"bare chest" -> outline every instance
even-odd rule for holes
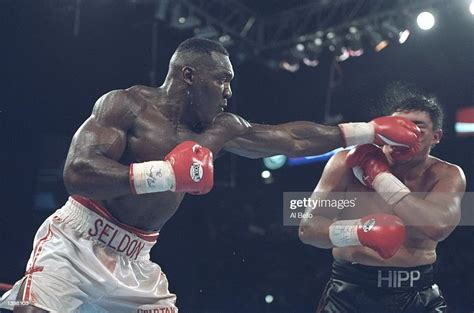
[[[137,121],[134,127],[127,133],[127,146],[122,160],[124,163],[137,162],[141,162],[153,160],[161,160],[177,145],[183,141],[192,140],[210,149],[215,155],[223,148],[226,143],[236,137],[239,132],[234,128],[229,126],[228,120],[220,119],[216,119],[215,123],[207,129],[199,132],[191,129],[181,124],[174,123],[165,118],[159,111],[151,107],[144,112]]]

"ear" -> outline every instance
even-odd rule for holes
[[[184,66],[181,71],[183,80],[187,83],[187,84],[192,85],[194,80],[194,73],[195,69],[192,67],[188,66]]]
[[[434,132],[432,143],[433,144],[438,144],[440,141],[443,135],[443,131],[442,129],[438,129],[438,130]]]

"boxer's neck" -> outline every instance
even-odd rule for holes
[[[171,122],[178,127],[180,125],[184,125],[190,129],[196,128],[196,125],[200,125],[200,121],[197,114],[192,109],[192,102],[190,94],[185,85],[180,81],[172,79],[167,79],[163,85],[158,88],[160,96],[159,107],[161,113]]]
[[[390,167],[394,175],[403,181],[404,179],[410,180],[417,177],[421,176],[430,165],[429,154],[419,159],[412,160],[405,163],[394,164]]]

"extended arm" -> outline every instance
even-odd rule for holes
[[[343,139],[339,127],[335,126],[328,126],[317,124],[310,122],[293,122],[277,125],[252,124],[245,134],[229,142],[225,146],[225,150],[243,156],[251,158],[259,158],[279,154],[283,154],[292,157],[320,154],[334,149],[344,145]]]
[[[329,126],[303,121],[293,122],[277,125],[251,124],[239,117],[240,123],[247,125],[246,131],[236,138],[226,143],[224,149],[242,156],[253,158],[265,157],[277,154],[282,154],[292,157],[305,156],[319,154],[344,146],[374,142],[380,144],[386,144],[417,148],[420,132],[417,126],[410,121],[401,117],[387,116],[375,119],[368,123],[347,123],[336,126]]]

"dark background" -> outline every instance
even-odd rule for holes
[[[54,6],[52,1],[4,1],[0,2],[1,17],[1,125],[2,196],[0,220],[0,282],[12,283],[22,276],[31,250],[33,237],[37,228],[50,212],[41,209],[49,202],[38,200],[41,195],[52,195],[49,204],[60,206],[67,198],[60,176],[70,139],[77,128],[88,116],[96,99],[108,91],[138,84],[148,85],[151,62],[151,12],[143,7],[132,7],[121,1],[83,1],[80,36],[73,36],[73,14],[69,6]],[[216,162],[218,185],[210,194],[198,197],[188,195],[176,216],[162,229],[159,241],[152,253],[152,259],[162,266],[170,281],[170,290],[178,295],[178,306],[182,312],[313,312],[328,278],[332,258],[329,251],[303,245],[297,237],[297,228],[282,226],[282,192],[287,191],[311,191],[320,176],[324,163],[284,168],[273,172],[274,182],[266,185],[259,176],[263,166],[261,160],[233,159],[227,155]],[[346,121],[366,121],[381,102],[388,85],[396,81],[410,83],[437,96],[446,109],[445,138],[432,154],[463,167],[468,181],[468,190],[473,191],[474,138],[457,138],[453,130],[454,114],[457,108],[474,105],[473,17],[465,6],[438,12],[437,25],[427,33],[412,27],[412,35],[404,45],[393,44],[380,53],[371,52],[339,64],[343,77],[333,96],[332,114],[342,114]],[[232,57],[238,52],[230,48],[235,73],[230,109],[253,122],[274,123],[296,120],[323,122],[322,113],[328,85],[328,74],[331,57],[326,53],[317,68],[302,67],[296,74],[272,69],[252,58],[242,60]],[[439,244],[436,278],[454,312],[472,312],[474,308],[474,243],[472,227],[458,227],[448,239]],[[157,72],[160,81],[164,80],[169,59],[177,44],[193,34],[177,31],[160,22]],[[290,4],[276,1],[245,2],[264,14],[266,6],[286,8]],[[266,304],[264,300],[266,294],[274,295],[274,303]],[[234,174],[236,184],[233,188],[228,185]],[[237,167],[232,171],[231,161]]]

